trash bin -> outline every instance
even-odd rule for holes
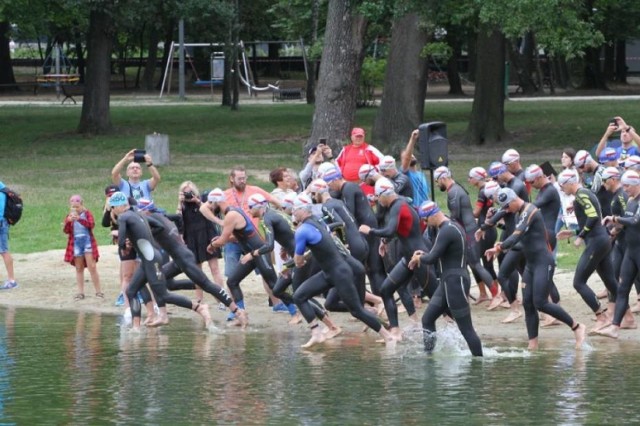
[[[145,148],[148,154],[150,154],[154,164],[159,166],[164,165],[168,165],[170,161],[169,136],[166,134],[153,133],[145,136]]]

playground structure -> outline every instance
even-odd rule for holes
[[[61,44],[57,43],[53,45],[49,54],[45,59],[42,67],[43,71],[42,75],[36,74],[36,82],[39,87],[55,87],[58,98],[62,92],[62,85],[67,85],[78,84],[80,79],[79,74],[71,73],[72,67],[70,60],[65,56]]]
[[[214,94],[214,86],[221,86],[224,81],[224,66],[225,56],[221,50],[226,45],[219,43],[182,43],[185,50],[184,61],[189,63],[191,69],[196,79],[193,85],[200,86],[210,86],[212,98]],[[247,90],[249,97],[256,92],[272,91],[274,100],[303,99],[305,89],[281,88],[279,80],[275,84],[267,84],[263,86],[257,86],[248,60],[244,41],[239,41],[238,46],[240,53],[238,64],[238,76],[241,83]],[[210,75],[209,79],[201,79],[198,74],[191,55],[187,52],[187,48],[199,48],[207,47],[213,50],[210,55],[209,61]],[[176,61],[175,55],[181,46],[173,41],[170,46],[162,84],[159,97],[163,97],[166,87],[166,95],[170,94],[173,69],[173,65]],[[299,44],[302,52],[305,76],[308,80],[308,70],[303,40],[296,41],[261,41],[251,42],[246,44],[268,44],[272,43],[285,44]],[[184,67],[184,63],[180,66]]]

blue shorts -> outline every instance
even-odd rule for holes
[[[74,257],[82,257],[86,253],[92,254],[91,240],[89,235],[79,235],[74,237],[74,248],[73,246]]]
[[[7,221],[3,218],[1,218],[0,221],[0,253],[5,253],[9,251],[8,241],[9,237],[9,225]]]

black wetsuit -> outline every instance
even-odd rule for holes
[[[421,263],[435,264],[440,276],[440,284],[431,298],[428,306],[422,318],[424,342],[426,351],[432,351],[435,343],[436,320],[448,310],[455,320],[473,355],[478,357],[483,355],[481,341],[473,327],[470,308],[467,297],[469,291],[470,283],[466,260],[466,240],[465,233],[462,228],[451,220],[446,220],[440,225],[432,250],[419,258]]]
[[[538,208],[542,216],[546,231],[548,242],[553,253],[557,245],[557,242],[555,230],[555,226],[557,221],[558,213],[561,207],[561,202],[559,194],[553,184],[549,182],[540,189],[536,198],[532,204]],[[551,299],[555,303],[560,302],[560,296],[552,275],[550,290]]]
[[[410,282],[414,275],[418,277],[419,282],[427,286],[426,291],[430,298],[435,290],[436,283],[428,283],[427,267],[421,267],[410,270],[407,265],[411,257],[416,250],[426,251],[426,247],[423,239],[418,216],[416,211],[404,198],[398,197],[391,204],[388,209],[386,224],[383,228],[372,228],[369,233],[381,238],[398,238],[402,257],[389,274],[382,286],[381,293],[385,306],[386,311],[391,327],[398,327],[398,320],[397,307],[393,296],[396,291]],[[415,314],[415,307],[412,300],[406,306],[408,316]]]
[[[524,257],[521,252],[519,245],[505,253],[501,253],[498,257],[499,264],[498,281],[507,298],[509,303],[513,303],[517,297],[518,281],[518,271],[524,273]],[[504,228],[499,240],[503,241],[511,235],[515,228],[515,215],[507,212],[502,208],[484,224],[480,227],[485,230],[487,226],[493,226],[502,218],[504,218]],[[513,177],[505,186],[511,188],[523,201],[528,202],[529,198],[525,185],[519,178]]]
[[[364,264],[367,258],[369,249],[366,239],[358,230],[358,226],[354,218],[344,203],[344,202],[338,199],[330,198],[323,203],[323,207],[331,213],[334,223],[341,223],[344,230],[344,241],[347,245],[352,256]]]
[[[629,198],[624,215],[618,218],[618,223],[624,226],[627,241],[627,245],[622,263],[620,274],[620,283],[616,300],[615,312],[612,324],[619,326],[628,307],[629,292],[634,281],[640,272],[640,250],[632,244],[640,240],[640,196],[633,198]]]
[[[373,314],[365,310],[353,280],[353,271],[331,236],[325,225],[312,216],[304,220],[296,232],[296,255],[302,255],[307,247],[309,248],[313,257],[318,264],[321,270],[303,282],[293,295],[294,301],[307,322],[311,323],[316,317],[316,312],[310,301],[314,296],[328,291],[331,287],[335,288],[340,298],[348,308],[351,314],[377,332],[381,329],[381,324]]]
[[[140,266],[136,271],[126,292],[129,299],[132,315],[139,317],[141,309],[136,294],[144,284],[145,281],[149,283],[156,297],[156,301],[159,306],[164,303],[168,303],[183,307],[187,309],[192,309],[192,303],[188,298],[168,292],[164,275],[162,271],[162,256],[156,245],[148,222],[141,214],[129,209],[118,216],[118,224],[119,232],[118,245],[121,250],[126,249],[126,239],[128,238],[136,251],[141,262]]]
[[[619,280],[622,262],[626,248],[626,243],[625,228],[621,228],[615,238],[614,243],[612,248],[611,257],[613,265],[615,278],[616,276]],[[614,192],[611,204],[611,215],[616,216],[624,216],[627,208],[628,196],[621,186]]]
[[[232,275],[228,277],[227,284],[234,300],[240,307],[244,308],[243,294],[240,285],[241,281],[255,269],[259,271],[261,276],[272,290],[277,280],[277,276],[270,259],[267,254],[260,254],[244,264],[239,262]],[[257,250],[262,249],[265,245],[265,240],[261,236],[251,220],[242,209],[235,207],[228,207],[225,212],[225,215],[234,210],[243,217],[245,221],[245,226],[240,229],[234,229],[233,233],[244,254]]]
[[[543,215],[540,209],[533,204],[525,203],[516,215],[516,228],[509,238],[502,242],[501,250],[509,250],[520,242],[522,252],[527,260],[523,276],[524,285],[522,291],[526,325],[529,339],[538,338],[539,320],[538,311],[545,313],[572,327],[573,320],[562,307],[549,301],[549,296],[555,267],[551,248],[547,237],[548,233]]]
[[[497,280],[497,275],[495,271],[493,261],[488,259],[484,254],[488,249],[493,247],[497,239],[497,232],[495,227],[489,227],[484,230],[484,236],[479,243],[479,248],[484,268],[489,272],[492,277],[492,280]],[[480,211],[476,222],[480,225],[485,223],[489,208],[493,205],[493,201],[485,195],[484,187],[479,190],[477,198],[476,205],[480,207]]]
[[[467,263],[471,269],[477,282],[482,282],[489,286],[492,284],[493,278],[487,269],[482,266],[480,259],[479,246],[475,239],[475,233],[478,229],[477,223],[474,217],[469,195],[463,187],[454,182],[447,190],[447,204],[450,214],[450,218],[462,226],[465,232],[466,237]]]
[[[217,299],[228,307],[232,303],[232,299],[221,286],[211,281],[202,270],[198,266],[195,256],[181,238],[178,230],[174,223],[169,220],[166,216],[160,213],[153,213],[147,217],[153,235],[155,240],[158,244],[173,260],[163,265],[163,272],[167,280],[167,285],[168,289],[172,290],[176,288],[171,281],[176,276],[183,272],[192,282]]]
[[[390,179],[394,185],[395,192],[399,195],[413,200],[414,194],[413,187],[409,176],[402,173],[398,172],[395,176]]]
[[[611,242],[605,227],[601,223],[601,217],[600,205],[596,196],[589,190],[585,188],[579,188],[575,195],[574,208],[578,222],[577,236],[583,239],[586,246],[578,262],[574,276],[573,286],[594,313],[600,309],[600,303],[596,295],[587,285],[587,281],[595,270],[602,280],[610,294],[610,300],[614,301],[617,293],[617,281],[613,267],[610,260]]]
[[[336,197],[342,200],[348,210],[354,218],[358,226],[364,224],[374,228],[378,226],[378,222],[369,202],[359,185],[351,182],[345,182]],[[376,236],[369,234],[366,238],[368,245],[368,256],[365,265],[371,288],[373,294],[380,295],[382,284],[386,276],[384,269],[383,262],[378,250],[380,242],[380,238]]]

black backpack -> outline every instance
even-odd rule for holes
[[[1,188],[0,192],[6,194],[6,200],[4,212],[4,216],[10,225],[15,225],[20,219],[22,215],[23,207],[23,203],[22,199],[18,193],[6,187],[2,189]]]

